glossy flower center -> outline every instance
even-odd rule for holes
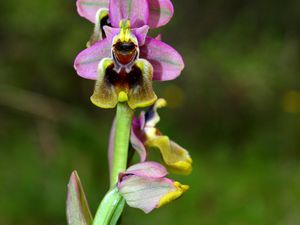
[[[117,43],[113,45],[113,53],[115,58],[120,64],[125,65],[126,65],[132,62],[137,58],[138,50],[137,51],[138,47],[132,42],[124,42],[118,41]]]

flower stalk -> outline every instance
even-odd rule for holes
[[[110,177],[110,187],[112,188],[117,184],[118,180],[119,173],[126,171],[127,165],[128,152],[130,133],[131,129],[131,125],[133,117],[133,111],[128,105],[126,102],[121,102],[117,104],[116,121],[115,119],[116,126],[114,138],[114,152],[112,160],[112,165]]]
[[[131,125],[134,113],[132,109],[128,105],[126,102],[119,102],[117,106],[116,115],[115,119],[114,144],[110,177],[110,189],[100,204],[98,209],[94,220],[93,225],[112,225],[116,224],[124,208],[125,201],[118,191],[116,185],[118,181],[119,174],[125,171],[127,167],[128,152],[130,133],[131,129]]]

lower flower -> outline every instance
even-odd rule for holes
[[[163,160],[168,169],[175,173],[180,174],[187,175],[191,173],[192,169],[192,159],[189,154],[188,151],[173,141],[167,136],[162,134],[156,126],[160,119],[156,109],[166,106],[166,101],[163,99],[158,99],[146,112],[142,112],[139,118],[134,118],[132,125],[131,134],[131,143],[133,147],[138,153],[140,155],[141,161],[145,161],[147,157],[147,150],[151,148],[157,148],[160,152]]]
[[[180,184],[180,183],[167,178],[166,179],[167,171],[162,165],[155,162],[144,162],[132,166],[127,169],[126,172],[120,174],[119,177],[118,188],[120,193],[124,198],[129,206],[140,209],[147,213],[151,212],[153,209],[158,208],[182,196],[183,193],[189,189],[189,186]]]

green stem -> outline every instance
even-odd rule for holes
[[[118,176],[120,172],[124,172],[126,170],[127,166],[128,150],[130,134],[132,118],[133,118],[133,110],[129,107],[127,103],[119,103],[117,107],[115,131],[114,150],[112,166],[112,169],[110,179],[110,187],[113,188],[116,184],[118,180]]]
[[[119,193],[116,185],[118,181],[118,177],[120,172],[124,172],[127,167],[128,152],[131,124],[133,116],[133,110],[125,103],[118,103],[116,116],[115,121],[114,147],[114,152],[112,162],[112,167],[110,177],[110,190],[105,196],[100,205],[98,209],[94,220],[92,225],[113,225],[117,224],[118,220],[122,213],[125,203],[125,201]]]
[[[115,188],[109,191],[105,196],[101,202],[94,219],[93,224],[94,225],[116,225],[122,213],[125,203],[125,201],[119,193],[117,187],[115,187]]]

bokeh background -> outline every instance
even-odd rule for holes
[[[146,216],[139,210],[126,208],[123,225],[167,225],[171,224],[182,225],[190,224],[195,225],[300,225],[300,12],[300,2],[296,0],[277,1],[265,0],[242,1],[238,0],[191,0],[185,1],[173,0],[176,15],[168,25],[151,34],[162,33],[164,41],[172,45],[185,57],[186,69],[176,81],[155,83],[156,93],[169,101],[169,107],[160,111],[162,119],[159,125],[161,130],[190,151],[194,161],[194,171],[190,177],[170,176],[191,186],[190,190],[179,200]],[[66,224],[65,211],[66,185],[72,170],[76,169],[81,177],[93,214],[108,186],[108,173],[106,155],[108,135],[115,111],[98,109],[89,102],[94,83],[76,76],[72,65],[76,54],[83,49],[92,29],[92,24],[77,15],[74,0],[12,0],[0,2],[0,200],[0,225],[61,225]],[[158,157],[158,152],[152,151],[153,155]]]

